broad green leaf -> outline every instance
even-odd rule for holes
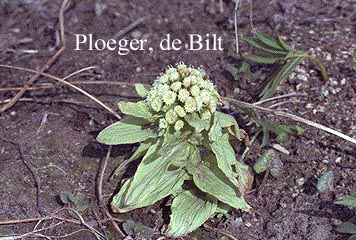
[[[330,191],[328,190],[333,190],[334,176],[333,172],[331,170],[329,171],[328,171],[319,178],[317,184],[317,189],[319,192]]]
[[[216,116],[218,120],[221,127],[224,128],[228,128],[229,133],[234,136],[239,140],[241,140],[239,127],[234,117],[228,114],[223,113],[219,112],[216,112]]]
[[[268,64],[273,64],[284,59],[284,57],[271,57],[259,56],[251,54],[248,54],[243,57],[245,58],[252,61],[259,63]]]
[[[172,171],[165,171],[162,175],[160,179],[156,183],[155,178],[149,178],[147,183],[146,181],[141,182],[141,186],[147,187],[142,193],[142,197],[139,197],[133,200],[131,199],[130,192],[131,189],[138,185],[133,184],[134,179],[132,178],[125,182],[117,195],[113,198],[112,205],[113,209],[114,209],[121,213],[127,212],[136,209],[144,207],[151,205],[164,198],[170,195],[175,193],[182,185],[185,180],[189,179],[189,176],[184,169],[180,169]],[[154,171],[150,174],[155,175],[158,180],[158,178]],[[151,185],[155,185],[154,189]],[[135,192],[139,190],[134,189]]]
[[[229,142],[229,138],[228,134],[224,134],[224,135],[217,140],[218,141],[212,142],[211,141],[210,146],[216,157],[218,167],[237,188],[239,184],[237,178],[237,174],[233,171],[232,166],[236,166],[236,160],[235,153],[233,148],[230,144]]]
[[[135,89],[137,93],[141,98],[145,98],[147,95],[150,89],[150,87],[146,85],[142,84],[135,84]]]
[[[202,194],[197,194],[192,190],[188,190],[181,193],[177,196],[173,200],[171,208],[172,213],[170,217],[170,223],[168,226],[168,231],[164,234],[168,237],[178,237],[186,234],[193,231],[203,224],[217,209],[217,199],[212,197],[206,196]]]
[[[101,131],[97,137],[97,141],[104,144],[111,145],[126,144],[130,144],[144,141],[148,139],[158,137],[153,129],[143,129],[141,126],[147,122],[145,120],[133,117],[126,117],[126,118],[107,127]]]
[[[180,167],[186,165],[190,156],[194,149],[193,145],[191,144],[187,141],[181,141],[183,140],[176,142],[176,145],[169,145],[161,148],[158,152],[162,155],[169,155],[169,161],[172,165]]]
[[[253,46],[255,48],[263,51],[267,53],[276,55],[280,57],[284,56],[285,57],[288,53],[287,51],[283,50],[276,50],[276,49],[271,47],[267,45],[266,45],[260,41],[251,39],[246,37],[243,37],[242,40]]]
[[[272,38],[267,36],[261,32],[257,31],[258,30],[253,30],[253,32],[259,40],[265,44],[266,45],[277,50],[286,50],[281,46],[280,46],[279,42],[276,40]]]
[[[134,176],[124,183],[118,194],[114,198],[112,204],[113,208],[120,212],[126,212],[138,208],[150,205],[163,198],[169,195],[182,185],[184,181],[188,176],[185,170],[180,168],[173,171],[167,171],[173,153],[170,153],[165,156],[159,156],[157,153],[158,143],[149,148],[145,156],[139,165]]]
[[[274,74],[274,75],[270,80],[270,81],[266,86],[260,95],[262,100],[266,99],[272,96],[275,92],[277,88],[281,83],[284,79],[286,79],[295,68],[304,58],[305,57],[301,56],[289,60],[278,72]]]
[[[350,222],[342,222],[336,229],[336,231],[343,233],[352,234],[356,234],[356,225]]]
[[[207,154],[204,158],[205,161],[198,167],[189,166],[187,169],[188,171],[193,177],[194,182],[199,189],[215,197],[219,200],[237,209],[241,209],[249,212],[250,207],[240,195],[237,188],[229,180],[221,170],[215,165],[216,163],[213,154]]]
[[[128,115],[149,120],[151,122],[152,122],[157,119],[157,116],[154,116],[152,111],[151,110],[144,101],[134,102],[128,102],[120,101],[118,104],[118,106],[121,112],[127,115]]]
[[[113,204],[119,212],[123,212],[130,211],[130,210],[150,205],[176,191],[183,183],[183,181],[189,177],[185,171],[180,168],[173,171],[167,168],[173,163],[185,160],[189,154],[189,149],[185,150],[187,146],[182,144],[174,146],[171,150],[167,151],[163,156],[159,155],[159,148],[161,144],[159,142],[149,148],[145,156],[139,165],[133,178],[126,182],[124,184],[119,193],[114,197]]]
[[[205,128],[207,131],[210,127],[210,123],[205,121],[201,119],[197,113],[190,113],[192,114],[187,114],[184,118],[188,123],[188,124],[194,128],[196,132],[200,132],[204,130]]]
[[[140,144],[140,145],[133,154],[130,158],[122,162],[115,170],[111,178],[115,177],[116,176],[130,163],[135,160],[144,155],[152,144],[153,142],[150,140],[149,140]]]
[[[356,208],[356,197],[345,195],[346,196],[342,196],[337,199],[334,203],[337,204],[348,206]]]
[[[220,122],[217,116],[217,112],[216,112],[213,118],[214,120],[213,124],[208,134],[210,141],[214,142],[215,141],[219,139],[222,135],[222,125],[221,127]]]

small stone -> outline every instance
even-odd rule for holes
[[[326,58],[325,57],[326,61],[332,61],[332,58],[331,53],[327,53]]]
[[[308,79],[305,75],[301,74],[298,74],[297,77],[299,79],[306,82],[308,81]]]
[[[305,178],[303,177],[300,178],[296,180],[298,181],[296,181],[299,186],[303,186],[305,182]]]
[[[346,78],[342,78],[344,79],[341,79],[340,83],[341,85],[345,85],[346,83]]]
[[[253,225],[249,222],[246,222],[245,224],[246,228],[247,226],[248,228],[252,226]]]
[[[340,163],[342,159],[342,157],[339,157],[335,159],[335,163]]]
[[[136,30],[138,31],[133,31],[131,35],[134,39],[139,39],[142,35],[141,31],[140,31]]]

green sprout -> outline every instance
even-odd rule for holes
[[[356,238],[356,224],[355,224],[351,222],[342,222],[335,230],[341,233],[350,234],[352,235],[347,239],[350,240],[355,240]],[[346,206],[356,208],[356,197],[346,195],[338,198],[334,203],[337,204]]]
[[[320,70],[323,79],[326,81],[328,80],[328,75],[326,69],[319,59],[313,56],[306,52],[302,52],[297,50],[290,46],[285,42],[281,36],[277,35],[276,39],[268,36],[254,29],[253,32],[256,38],[256,39],[245,37],[241,38],[254,48],[260,51],[260,55],[248,54],[245,57],[245,58],[252,61],[257,63],[270,64],[279,64],[280,66],[269,78],[262,92],[259,94],[260,100],[263,100],[271,97],[276,91],[278,87],[294,70],[304,59],[310,59],[317,65]]]
[[[142,157],[134,176],[122,182],[119,192],[114,197],[111,203],[113,211],[121,213],[148,206],[168,196],[173,196],[169,226],[164,234],[169,237],[176,237],[184,235],[194,230],[203,224],[212,214],[221,212],[222,206],[228,205],[233,208],[249,211],[250,207],[244,200],[243,195],[249,187],[251,176],[248,166],[237,161],[234,149],[230,144],[230,140],[241,140],[239,127],[235,119],[230,115],[217,111],[217,107],[221,104],[220,97],[213,84],[202,68],[196,69],[181,63],[173,67],[167,68],[163,74],[156,79],[151,88],[138,84],[136,88],[137,93],[146,100],[135,102],[119,102],[119,109],[127,116],[120,121],[107,127],[98,135],[97,140],[102,143],[111,145],[137,143],[141,143],[130,159],[123,162],[115,172],[121,171],[130,162]]]

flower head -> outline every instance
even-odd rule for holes
[[[187,113],[188,114],[196,112],[202,118],[211,118],[217,107],[220,103],[220,97],[213,84],[205,74],[204,70],[200,68],[196,69],[192,67],[189,67],[183,63],[179,63],[174,67],[168,67],[163,74],[158,77],[153,84],[153,86],[147,95],[146,102],[148,106],[163,117],[159,121],[159,129],[165,129],[170,125],[174,126],[175,131],[180,131],[188,122],[184,119]]]

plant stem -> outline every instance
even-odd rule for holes
[[[350,137],[340,132],[312,121],[292,114],[286,112],[280,111],[278,111],[253,105],[253,104],[237,100],[230,98],[225,97],[221,97],[222,100],[225,101],[241,106],[251,109],[253,109],[271,113],[278,116],[289,118],[295,121],[300,122],[305,124],[322,130],[331,134],[335,135],[348,141],[354,144],[356,144],[356,139]]]

